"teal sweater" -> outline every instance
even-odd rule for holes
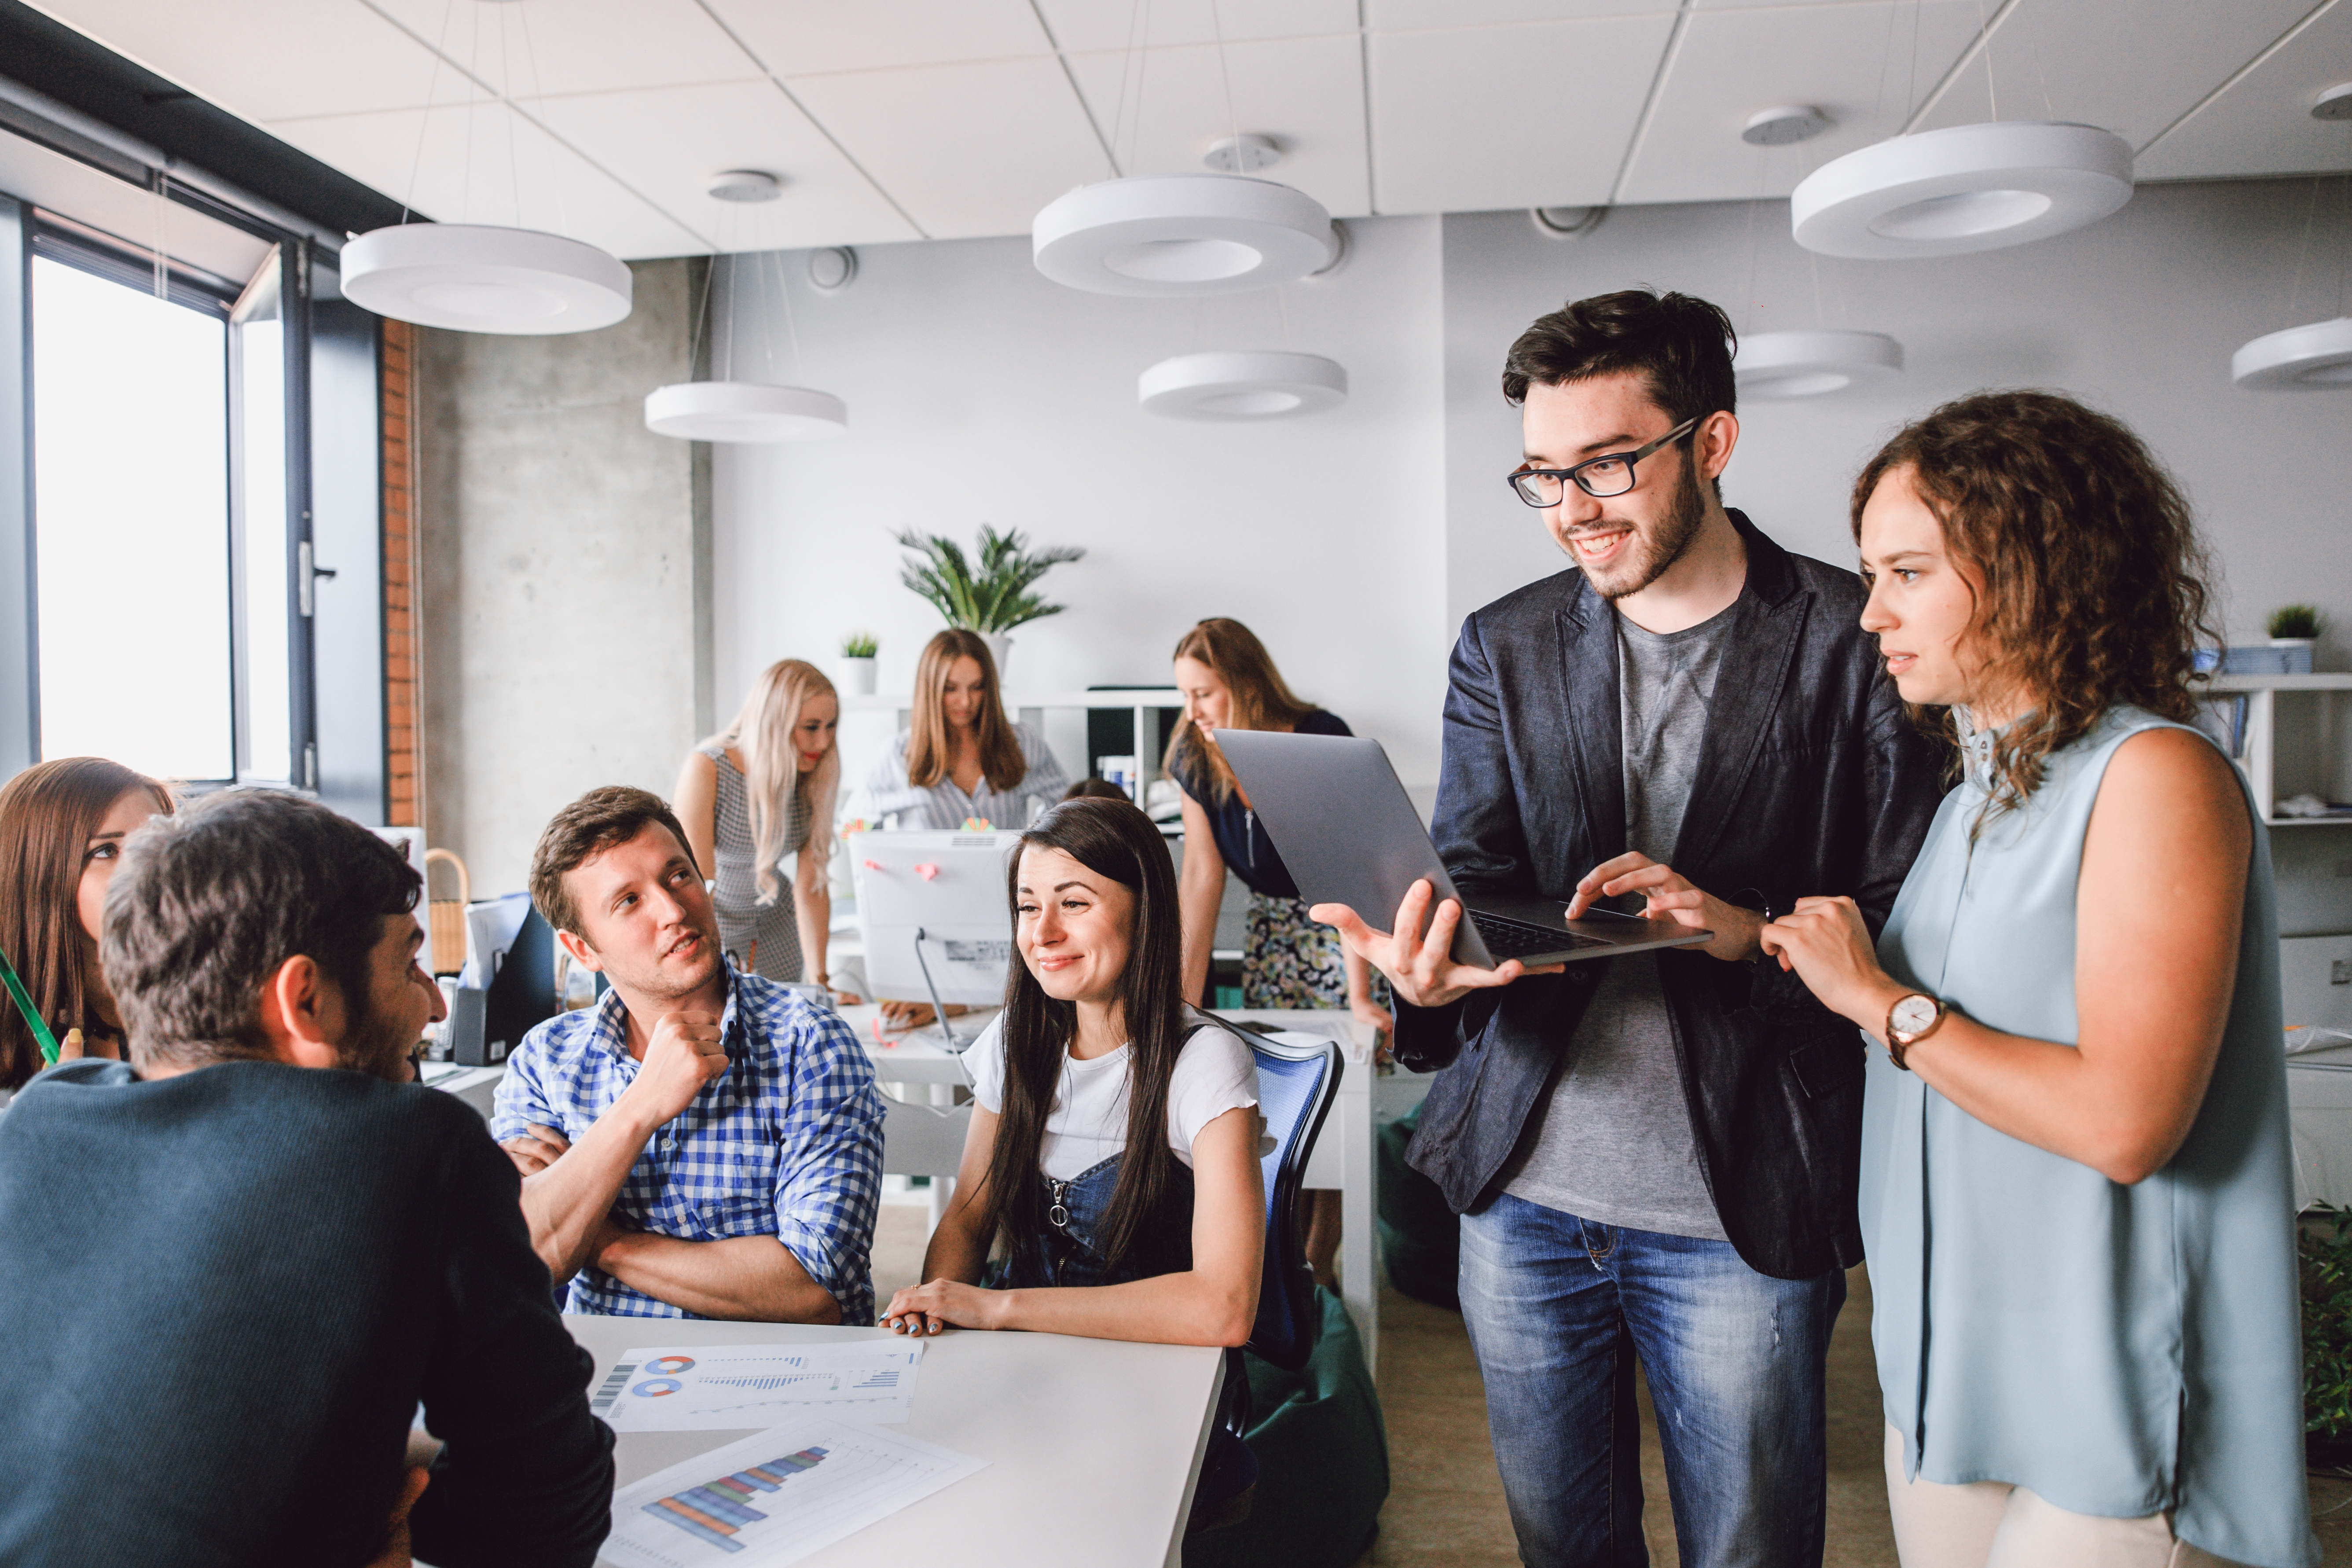
[[[88,1059],[41,1074],[0,1115],[0,1319],[9,1335],[0,1371],[0,1562],[78,1565],[362,1564],[380,1542],[416,1405],[447,1447],[413,1517],[415,1554],[443,1568],[492,1563],[590,1564],[608,1528],[612,1435],[584,1404],[590,1362],[564,1331],[518,1206],[518,1175],[471,1109],[446,1095],[352,1073],[241,1061],[143,1083],[123,1063]]]

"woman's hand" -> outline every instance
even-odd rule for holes
[[[918,1002],[883,1000],[881,1004],[881,1026],[887,1029],[909,1029],[929,1026],[937,1021],[937,1016],[929,1004]],[[949,1004],[944,1010],[950,1017],[965,1016],[971,1009],[964,1005]]]
[[[936,1279],[919,1286],[903,1289],[896,1292],[881,1317],[882,1325],[902,1334],[919,1336],[938,1334],[944,1327],[993,1329],[1002,1326],[1007,1294],[946,1279]]]
[[[1793,971],[1822,1004],[1877,1037],[1885,1028],[1888,1007],[1909,990],[1892,980],[1879,965],[1866,925],[1851,897],[1801,897],[1790,913],[1764,926],[1759,938],[1764,952],[1777,958],[1784,971]]]

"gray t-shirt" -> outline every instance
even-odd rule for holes
[[[1600,961],[1605,969],[1508,1170],[1504,1189],[1521,1198],[1600,1223],[1670,1235],[1726,1238],[1700,1169],[1654,952]],[[1696,777],[1710,704],[1733,608],[1695,626],[1661,636],[1618,618],[1623,788],[1628,847],[1669,866]]]

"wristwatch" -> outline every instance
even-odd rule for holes
[[[1884,1036],[1889,1058],[1895,1068],[1908,1070],[1905,1057],[1909,1047],[1934,1032],[1941,1025],[1947,1010],[1941,1000],[1923,993],[1913,993],[1898,998],[1890,1007]]]

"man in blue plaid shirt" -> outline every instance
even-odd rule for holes
[[[606,975],[612,987],[593,1009],[562,1014],[527,1035],[497,1092],[491,1131],[524,1174],[522,1202],[534,1244],[556,1281],[570,1280],[569,1310],[619,1315],[870,1324],[875,1314],[869,1257],[879,1194],[883,1110],[866,1056],[842,1020],[784,987],[728,968],[702,875],[672,812],[650,792],[614,785],[592,792],[560,813],[542,835],[530,868],[532,899],[573,961]]]

